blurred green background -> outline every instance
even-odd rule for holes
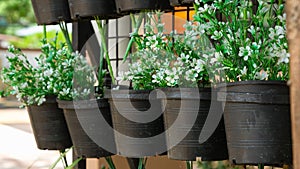
[[[34,14],[31,3],[31,0],[0,0],[0,47],[5,48],[9,45],[15,45],[16,47],[23,48],[35,49],[40,48],[41,44],[40,41],[43,37],[42,26],[38,26],[36,23]],[[64,40],[62,33],[60,33],[58,24],[57,26],[52,25],[47,27],[47,35],[49,38],[54,37],[56,32],[59,31],[59,40],[65,41]]]

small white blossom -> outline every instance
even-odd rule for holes
[[[211,37],[212,39],[217,40],[221,39],[223,35],[222,31],[216,31],[218,30],[214,31],[214,33]]]
[[[199,7],[198,10],[198,12],[202,13],[207,11],[209,9],[209,5],[208,4],[204,4],[204,6],[203,7]]]
[[[246,75],[247,74],[247,70],[248,70],[246,66],[244,66],[244,67],[241,71],[241,75]]]
[[[260,72],[256,72],[255,77],[255,79],[262,80],[266,80],[268,77],[268,73],[266,71],[262,70]]]
[[[277,57],[279,57],[278,62],[277,64],[284,63],[289,63],[289,59],[290,55],[291,54],[287,53],[288,52],[284,49],[281,50],[277,52]]]
[[[249,30],[247,31],[254,35],[256,32],[256,31],[253,25],[251,25],[250,28],[246,29]]]
[[[244,58],[244,61],[247,61],[249,56],[251,56],[251,48],[248,46],[244,47],[240,47],[239,50],[239,55],[238,53],[239,56]]]

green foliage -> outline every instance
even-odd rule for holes
[[[210,38],[214,45],[217,53],[222,57],[221,62],[226,73],[225,81],[254,80],[288,80],[289,76],[289,59],[288,46],[286,34],[286,16],[284,12],[284,5],[281,0],[276,3],[272,1],[267,2],[262,0],[258,0],[257,10],[253,10],[254,8],[252,2],[247,0],[237,0],[227,1],[211,0],[197,0],[195,4],[196,14],[194,17],[196,21],[200,23],[202,28],[202,32]],[[223,18],[217,18],[220,14]]]
[[[23,37],[21,37],[21,40],[14,41],[10,41],[9,43],[17,48],[26,49],[40,49],[42,47],[42,43],[39,41],[44,38],[44,35],[41,31],[40,33],[37,33]],[[47,31],[47,37],[55,37],[57,33],[57,36],[57,38],[56,36],[58,42],[62,42],[66,39],[64,39],[64,35],[60,32],[58,33],[54,30],[50,31]]]
[[[7,27],[15,26],[20,25],[28,25],[34,23],[35,23],[35,18],[31,3],[31,1],[29,0],[3,0],[1,1],[0,2],[0,16],[1,16],[6,20],[7,24],[5,27],[1,27],[0,25],[0,33],[4,33]]]
[[[147,161],[147,157],[143,157],[145,158],[140,158],[139,161],[138,169],[145,169]]]
[[[41,79],[42,70],[34,67],[32,63],[30,63],[26,55],[19,49],[12,46],[8,50],[12,56],[7,56],[8,61],[10,65],[8,68],[3,68],[1,75],[2,81],[12,87],[10,94],[15,95],[21,101],[26,105],[36,104],[41,105],[45,100],[45,94],[54,94],[52,89],[48,90],[44,90],[46,87]]]
[[[197,161],[197,169],[242,169],[243,167],[237,166],[233,166],[228,162],[230,161],[212,161],[214,162],[206,161]]]
[[[51,55],[52,58],[47,58],[53,60],[57,68],[53,70],[56,77],[55,83],[53,85],[56,90],[58,94],[58,98],[61,100],[83,100],[92,98],[94,95],[94,86],[96,82],[94,70],[87,62],[86,58],[76,51],[72,53],[66,48],[61,48],[57,53],[57,55]]]
[[[57,95],[59,99],[66,100],[73,100],[90,98],[95,81],[93,70],[87,63],[86,58],[77,52],[73,52],[71,53],[67,46],[63,43],[58,42],[57,38],[55,38],[49,42],[45,39],[42,40],[42,45],[41,49],[42,53],[39,57],[35,58],[37,66],[29,61],[27,57],[20,49],[13,46],[10,46],[8,50],[11,53],[7,57],[9,64],[9,68],[3,68],[1,75],[2,81],[12,88],[9,94],[15,95],[25,105],[30,105],[35,104],[40,105],[44,102],[47,95]]]
[[[15,23],[24,21],[25,22],[29,22],[31,23],[35,21],[34,15],[32,7],[31,2],[30,0],[2,0],[0,3],[0,14],[1,16],[5,16],[8,23]]]
[[[131,81],[134,89],[153,89],[159,87],[193,87],[204,86],[211,83],[212,79],[209,78],[209,74],[213,74],[215,63],[218,59],[211,50],[211,45],[208,38],[204,37],[199,29],[199,25],[195,24],[192,22],[188,22],[184,25],[186,29],[183,35],[177,34],[176,31],[166,34],[165,28],[161,18],[162,13],[158,11],[154,13],[150,12],[145,14],[145,33],[141,36],[134,36],[133,38],[135,43],[137,44],[136,51],[130,55],[131,62],[129,65],[129,71],[125,72],[121,79]],[[132,45],[130,42],[128,46]],[[135,34],[135,29],[133,34]]]
[[[116,169],[115,165],[111,157],[112,156],[107,156],[109,157],[105,157],[105,159],[108,165],[109,165],[109,169]]]
[[[65,169],[73,169],[82,159],[82,157],[79,158],[74,161],[73,162],[72,164],[68,165],[66,157],[67,153],[71,150],[72,150],[73,147],[70,147],[72,148],[66,150],[60,151],[60,155],[58,159],[51,165],[49,169],[55,169],[58,163],[61,161],[63,162],[64,166]]]

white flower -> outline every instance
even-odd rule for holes
[[[247,69],[248,70],[246,66],[245,65],[242,71],[241,69],[241,74],[244,75],[248,74],[247,73]]]
[[[185,53],[181,53],[180,55],[181,56],[177,58],[177,60],[182,62],[185,63],[189,62],[189,60],[188,60],[190,56],[190,55],[187,54],[187,56]]]
[[[63,96],[65,96],[69,94],[70,94],[70,88],[63,88],[62,92],[61,90],[59,94]]]
[[[250,28],[246,29],[253,35],[254,35],[256,31],[253,25],[251,25]]]
[[[259,44],[256,42],[252,42],[252,47],[256,49],[260,49],[260,45],[261,41]]]
[[[119,90],[120,86],[119,85],[117,86],[112,88],[112,90]]]
[[[26,89],[24,88],[28,87],[28,83],[26,82],[22,84],[21,84],[20,88],[22,89]]]
[[[212,39],[217,40],[221,39],[223,35],[222,31],[219,31],[215,30],[213,35],[211,37]]]
[[[276,35],[274,29],[275,28],[269,28],[269,37],[272,39],[274,39],[275,35]]]
[[[285,12],[282,16],[278,16],[278,17],[280,21],[280,22],[284,23],[286,20],[286,14]]]
[[[46,101],[45,96],[42,96],[35,99],[35,100],[37,103],[37,105],[40,105]]]
[[[257,68],[257,66],[254,62],[252,66],[254,67],[252,68]]]
[[[244,47],[240,47],[239,50],[239,55],[238,53],[239,56],[244,58],[244,61],[247,61],[249,56],[251,56],[251,50],[250,46],[246,46],[246,48]]]
[[[54,69],[50,68],[46,70],[45,69],[44,76],[46,76],[47,77],[52,75],[53,74],[53,70]]]
[[[81,94],[85,96],[89,95],[91,93],[90,90],[91,89],[87,89],[85,88],[82,92]]]
[[[281,26],[275,26],[276,35],[277,35],[279,39],[281,39],[285,37],[285,29]]]
[[[256,72],[255,77],[255,79],[262,80],[266,80],[268,77],[268,75],[266,71],[262,70],[260,72]]]
[[[199,7],[198,10],[198,12],[202,13],[207,11],[209,9],[209,5],[207,4],[206,3],[203,7]]]
[[[290,55],[291,54],[287,53],[288,52],[284,49],[281,50],[277,52],[277,57],[279,57],[277,64],[284,63],[289,63],[289,59]]]
[[[203,69],[205,63],[203,63],[203,60],[199,59],[196,61],[196,65],[194,69],[195,69],[198,74],[200,72],[204,70]]]

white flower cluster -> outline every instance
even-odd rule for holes
[[[57,75],[57,79],[54,85],[57,90],[58,94],[58,98],[62,100],[79,100],[88,99],[92,97],[94,93],[94,86],[96,82],[95,73],[94,75],[94,70],[87,62],[84,56],[77,52],[74,52],[70,54],[64,53],[64,51],[59,51],[64,55],[60,55],[60,60],[56,62],[58,65],[55,71]]]
[[[208,71],[216,71],[216,63],[219,59],[216,51],[211,49],[212,47],[210,41],[203,35],[205,28],[196,23],[188,22],[184,25],[185,29],[184,35],[176,34],[176,31],[172,32],[168,35],[164,34],[163,24],[159,22],[159,17],[158,22],[154,25],[146,22],[146,32],[140,41],[145,44],[142,48],[138,48],[136,52],[131,55],[132,64],[129,64],[129,71],[125,72],[122,79],[132,81],[133,87],[135,89],[153,89],[157,87],[196,87],[200,85],[205,85],[211,82],[211,80],[208,76]],[[159,30],[156,33],[155,30]]]
[[[21,50],[16,48],[13,46],[9,46],[8,50],[10,53],[10,55],[6,57],[9,63],[9,68],[3,68],[1,75],[1,79],[2,79],[4,83],[8,84],[11,88],[10,94],[16,95],[17,99],[25,105],[31,105],[35,104],[40,105],[46,100],[45,98],[49,93],[49,95],[53,94],[53,89],[49,86],[51,82],[49,82],[50,76],[51,78],[51,74],[52,68],[47,72],[45,72],[42,66],[45,66],[39,61],[37,67],[33,66],[33,63],[29,62],[29,60],[25,54]]]
[[[249,80],[287,80],[289,76],[289,67],[288,69],[289,57],[286,33],[286,15],[284,12],[284,4],[278,4],[274,1],[270,3],[263,0],[258,0],[258,6],[254,7],[251,1],[243,0],[236,0],[226,1],[214,0],[209,4],[201,5],[206,0],[195,0],[196,8],[196,13],[194,17],[199,24],[201,28],[204,28],[203,32],[211,39],[216,50],[222,54],[221,62],[226,73],[226,78],[228,81]]]
[[[87,63],[84,57],[78,53],[71,53],[62,43],[60,47],[56,43],[44,43],[41,49],[43,54],[36,58],[36,64],[29,62],[28,57],[20,50],[11,45],[8,49],[10,56],[6,56],[10,64],[8,68],[4,68],[1,73],[1,78],[3,82],[11,86],[10,94],[14,95],[25,105],[34,105],[32,104],[40,105],[46,101],[46,96],[51,95],[56,95],[58,98],[68,100],[85,98],[89,97],[92,93],[93,86],[95,81],[93,70]]]

